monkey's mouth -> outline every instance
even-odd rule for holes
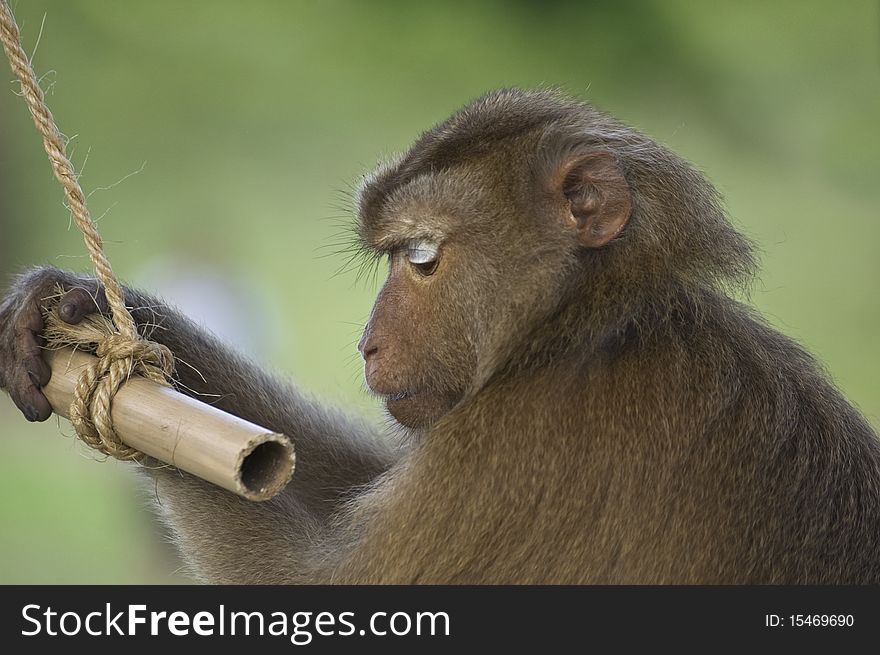
[[[383,398],[386,403],[403,401],[419,394],[415,393],[417,392],[407,391],[395,392],[397,393],[384,394]]]

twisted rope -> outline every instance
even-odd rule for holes
[[[129,460],[142,458],[142,454],[121,442],[113,428],[110,412],[113,397],[128,377],[135,373],[166,385],[174,369],[173,357],[166,347],[143,339],[139,334],[134,319],[125,304],[123,291],[104,252],[103,241],[86,205],[86,198],[79,184],[76,172],[66,154],[66,144],[45,101],[44,95],[30,61],[22,47],[20,32],[6,0],[0,0],[0,38],[12,70],[20,82],[21,91],[43,143],[55,176],[63,187],[66,201],[76,225],[82,234],[98,280],[104,287],[112,322],[99,340],[74,339],[76,345],[97,344],[98,361],[83,373],[78,383],[70,413],[70,419],[79,437],[90,446],[119,459]]]

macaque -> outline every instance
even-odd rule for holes
[[[808,353],[730,295],[748,285],[755,269],[750,243],[730,225],[709,182],[690,165],[658,143],[589,106],[551,91],[504,89],[475,100],[420,136],[405,154],[365,177],[356,198],[356,235],[369,256],[386,257],[390,267],[358,346],[365,363],[366,384],[384,403],[391,422],[382,428],[322,405],[268,374],[155,298],[127,288],[126,301],[142,328],[162,322],[151,335],[200,372],[181,366],[177,372],[181,390],[294,439],[298,468],[290,485],[272,502],[251,503],[179,471],[146,463],[136,470],[155,481],[158,508],[193,575],[213,583],[880,583],[880,439],[861,414],[835,388]],[[0,307],[0,383],[29,421],[47,420],[52,410],[40,390],[52,374],[42,358],[42,304],[61,285],[60,316],[71,324],[107,306],[94,278],[41,267],[19,276]]]

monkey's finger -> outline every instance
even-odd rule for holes
[[[23,309],[16,322],[14,329],[15,358],[19,363],[17,367],[23,369],[33,384],[39,388],[47,384],[51,376],[51,369],[43,359],[42,344],[44,339],[40,335],[44,326],[41,310],[37,304],[33,303]]]
[[[31,379],[27,371],[20,369],[17,373],[8,390],[12,400],[28,421],[32,422],[48,420],[52,413],[52,409],[47,399]]]
[[[106,310],[106,301],[103,292],[94,295],[82,287],[76,287],[66,292],[59,301],[58,310],[59,317],[68,324],[78,324],[86,316],[95,313],[100,313]]]

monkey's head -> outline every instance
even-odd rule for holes
[[[358,196],[358,232],[361,241],[372,253],[389,257],[389,271],[358,346],[365,360],[365,377],[370,390],[384,398],[389,412],[405,427],[423,427],[437,420],[467,395],[475,392],[497,371],[532,352],[546,322],[562,321],[552,332],[556,341],[581,343],[585,335],[616,330],[633,308],[674,280],[735,277],[749,268],[748,245],[727,225],[711,186],[683,161],[656,143],[588,106],[548,91],[524,91],[501,90],[480,98],[423,134],[404,155],[367,176]]]

